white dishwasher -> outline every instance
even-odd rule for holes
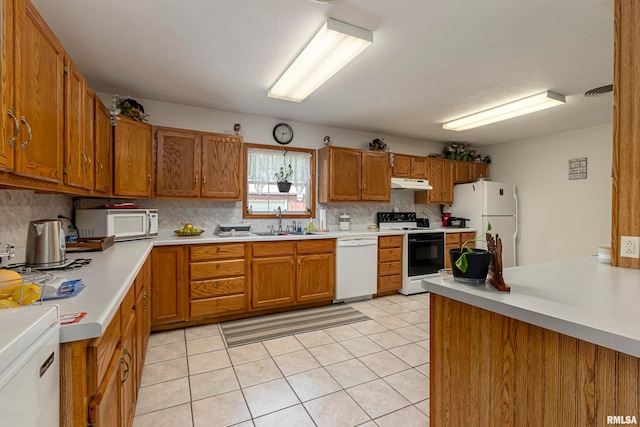
[[[341,301],[350,301],[369,298],[377,292],[377,251],[378,241],[377,237],[346,237],[342,238],[338,238],[336,244],[336,296],[334,302]]]
[[[30,306],[22,308],[8,309],[0,311],[0,397],[1,425],[5,426],[36,427],[44,426],[54,427],[59,425],[60,388],[60,371],[58,306]]]

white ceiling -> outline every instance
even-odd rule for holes
[[[324,5],[309,0],[32,0],[96,91],[190,105],[433,141],[467,141],[480,145],[514,141],[612,121],[612,94],[587,98],[582,94],[592,88],[613,83],[613,0],[348,0]],[[374,31],[374,44],[300,104],[268,98],[266,92],[329,16]],[[512,120],[463,132],[443,131],[441,122],[548,89],[567,96],[566,105]]]

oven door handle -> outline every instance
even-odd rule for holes
[[[442,242],[442,240],[437,238],[435,239],[424,240],[414,239],[410,238],[409,240],[408,238],[409,243],[437,243]]]

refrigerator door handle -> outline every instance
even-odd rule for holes
[[[514,188],[515,213],[515,227],[514,240],[516,239],[518,234],[519,228],[519,223],[518,225],[519,220],[518,209],[518,198]]]

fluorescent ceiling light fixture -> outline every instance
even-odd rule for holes
[[[268,92],[269,97],[282,99],[296,102],[300,102],[330,78],[353,59],[357,56],[373,42],[373,32],[344,23],[330,18]]]
[[[443,128],[448,130],[461,131],[470,129],[486,125],[557,106],[565,103],[565,96],[550,91],[546,91],[538,94],[505,104],[473,114],[449,122],[443,123]]]

